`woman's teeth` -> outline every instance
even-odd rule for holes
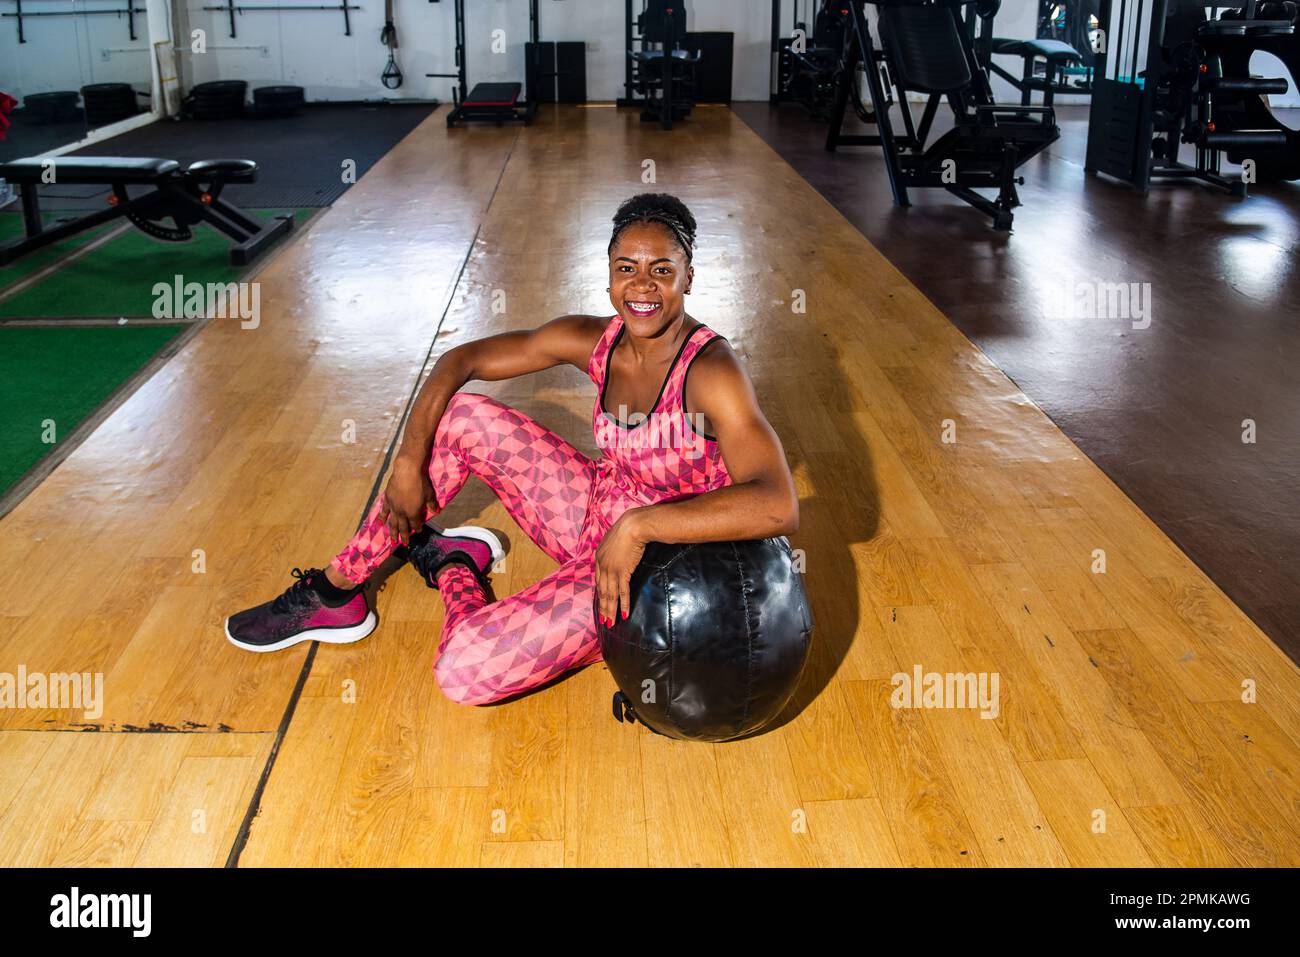
[[[635,302],[628,301],[626,304],[631,312],[641,315],[647,315],[651,314],[659,308],[659,303]]]

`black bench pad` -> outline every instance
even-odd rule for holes
[[[465,107],[506,107],[515,105],[522,91],[522,84],[516,83],[503,83],[485,82],[476,84],[462,102]]]
[[[14,184],[40,183],[47,164],[53,164],[55,180],[61,184],[152,183],[180,169],[175,160],[152,158],[98,156],[57,156],[52,157],[27,157],[0,164],[0,177]]]
[[[993,38],[992,45],[992,53],[1022,56],[1039,56],[1060,61],[1081,61],[1082,57],[1074,47],[1061,41],[1049,39],[1017,39]]]

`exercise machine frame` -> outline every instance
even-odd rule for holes
[[[634,30],[633,22],[640,17],[634,15],[633,0],[624,0],[625,28],[624,34],[625,62],[624,96],[615,101],[618,107],[630,107],[642,109],[642,121],[658,121],[664,130],[671,130],[675,118],[685,118],[695,104],[689,96],[681,99],[676,95],[684,89],[693,94],[693,86],[677,76],[677,70],[693,70],[700,56],[675,47],[675,29],[670,34],[663,51],[650,51],[645,49],[646,42],[657,42]],[[647,85],[647,79],[662,90],[659,101],[637,94],[638,88]],[[661,72],[655,78],[650,71],[657,66]],[[682,9],[682,27],[686,24],[686,11]],[[671,27],[674,14],[669,10],[669,22]],[[659,52],[660,56],[648,56]]]
[[[1097,56],[1085,165],[1087,173],[1104,173],[1147,193],[1153,179],[1197,180],[1239,197],[1246,197],[1248,189],[1245,178],[1230,178],[1221,173],[1221,151],[1286,148],[1288,138],[1282,129],[1220,128],[1216,120],[1223,105],[1234,106],[1246,97],[1287,91],[1286,78],[1223,77],[1221,54],[1230,47],[1294,31],[1289,21],[1268,21],[1257,18],[1257,0],[1245,0],[1242,19],[1201,21],[1192,39],[1173,38],[1182,52],[1170,63],[1165,56],[1170,10],[1179,0],[1126,0],[1120,0],[1118,19],[1113,19],[1113,0],[1102,0],[1100,22],[1109,40]],[[1178,159],[1182,144],[1194,145],[1194,162],[1190,165]],[[1234,4],[1210,2],[1186,5],[1188,9],[1217,10]]]
[[[769,101],[774,106],[787,101],[802,105],[814,119],[824,120],[831,105],[820,94],[828,87],[826,94],[833,103],[834,87],[848,32],[848,14],[840,0],[833,0],[833,6],[841,8],[843,35],[836,40],[831,30],[824,28],[822,17],[832,5],[831,0],[812,0],[812,25],[799,19],[799,2],[794,0],[790,37],[782,36],[780,24],[782,0],[772,0],[772,9],[770,46],[771,52]],[[794,50],[795,32],[802,30],[808,44],[802,52]],[[788,88],[798,79],[803,80],[810,95],[802,96]],[[827,33],[831,35],[832,42],[822,45]]]
[[[453,108],[449,113],[446,121],[449,128],[463,122],[479,121],[531,123],[535,117],[537,105],[536,94],[539,69],[540,14],[538,0],[529,0],[529,44],[525,48],[525,83],[491,83],[477,84],[471,89],[468,84],[465,45],[465,0],[453,0],[455,27],[455,73],[425,73],[428,78],[453,78],[458,82],[453,92]],[[474,90],[484,90],[485,99],[474,99]],[[524,93],[524,101],[519,100],[519,92]]]
[[[1038,36],[1026,39],[997,37],[992,34],[1000,0],[995,0],[986,7],[987,13],[978,13],[975,4],[967,8],[966,21],[978,60],[985,71],[1000,77],[1021,93],[1021,105],[1030,105],[1033,92],[1041,92],[1044,106],[1052,106],[1056,94],[1091,95],[1093,70],[1085,64],[1084,54],[1068,42],[1054,38]],[[1017,76],[994,59],[999,55],[1020,57],[1022,61],[1021,73]],[[1083,69],[1082,83],[1070,83],[1070,69]],[[1043,0],[1040,4],[1040,24],[1042,19],[1042,7],[1053,0]],[[1044,71],[1039,75],[1037,68],[1041,62]]]
[[[1024,182],[1015,169],[1060,137],[1053,109],[1046,107],[996,105],[987,77],[977,59],[959,8],[971,0],[946,0],[930,4],[897,0],[845,0],[852,20],[825,147],[830,152],[845,144],[881,147],[895,205],[910,207],[909,187],[942,188],[991,217],[994,230],[1011,230],[1014,208],[1021,205],[1016,187]],[[928,7],[945,10],[951,17],[968,80],[963,86],[942,92],[930,91],[919,122],[915,122],[907,97],[908,82],[887,50],[874,44],[864,9],[868,1],[884,7]],[[844,134],[843,123],[850,99],[854,96],[859,62],[863,65],[872,104],[865,118],[876,126],[876,134]],[[941,101],[947,98],[957,121],[955,127],[930,143],[929,136]],[[905,130],[901,134],[895,130],[888,109],[896,98]],[[994,201],[974,191],[985,187],[999,190]],[[896,91],[896,97],[887,96],[886,77]]]

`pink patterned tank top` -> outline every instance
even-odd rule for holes
[[[661,501],[699,494],[732,484],[715,437],[705,434],[699,416],[685,412],[686,377],[697,354],[719,334],[703,325],[696,326],[684,341],[665,378],[658,397],[649,413],[631,415],[625,423],[604,408],[610,355],[624,333],[624,321],[617,315],[611,318],[590,359],[588,373],[599,389],[594,409],[593,424],[596,443],[603,453],[602,468],[611,471],[620,485],[639,486],[640,497]]]

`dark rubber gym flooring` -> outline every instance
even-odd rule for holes
[[[1293,660],[1300,662],[1300,257],[1300,182],[1256,186],[1244,202],[1189,182],[1154,186],[1149,196],[1084,172],[1087,107],[1057,107],[1063,138],[1021,170],[1026,179],[1011,236],[991,231],[986,217],[940,190],[913,190],[911,209],[893,207],[880,150],[855,147],[824,151],[825,125],[812,121],[798,105],[734,104],[733,109],[871,241],[1095,461]],[[1121,319],[1050,319],[1043,308],[1050,292],[1096,282],[1151,283],[1151,324],[1142,330]],[[1243,443],[1245,419],[1256,422],[1257,442]]]
[[[324,207],[330,205],[351,185],[342,181],[344,160],[355,161],[354,182],[434,110],[433,104],[376,103],[372,104],[311,104],[296,116],[272,119],[194,120],[162,120],[76,151],[73,155],[153,156],[178,160],[183,164],[204,158],[251,158],[259,163],[259,178],[256,184],[228,187],[225,196],[237,205],[248,208]],[[98,208],[109,192],[93,186],[52,186],[41,189],[42,209]],[[3,145],[9,157],[30,155],[52,147],[47,142],[29,150],[13,132]],[[15,203],[6,212],[19,209]]]
[[[0,141],[0,161],[39,154],[79,140],[87,135],[83,118],[70,122],[48,123],[36,123],[28,120],[23,109],[19,109],[10,115],[11,127],[6,133],[6,138]]]

